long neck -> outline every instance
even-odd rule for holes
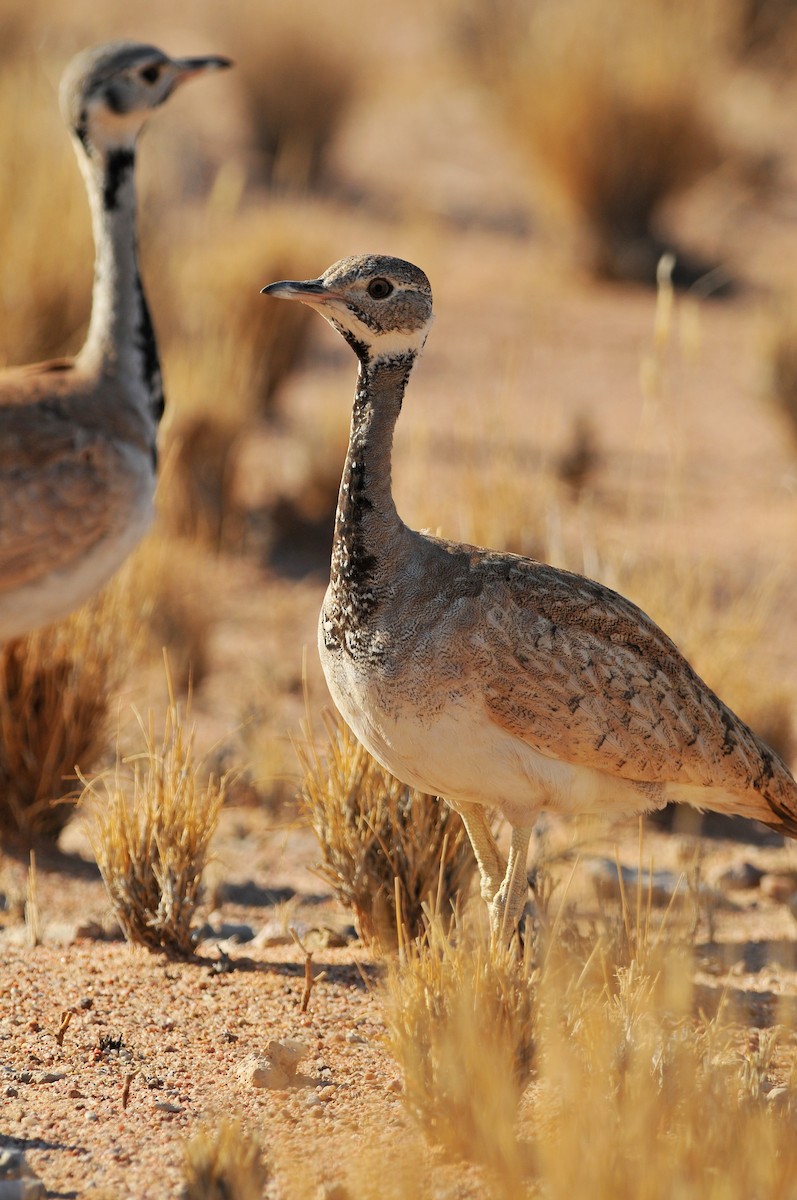
[[[370,589],[379,574],[380,559],[404,527],[397,513],[391,490],[391,466],[393,433],[415,357],[413,353],[374,362],[361,361],[355,396],[349,445],[340,488],[333,546],[331,581],[333,590]]]
[[[152,322],[140,278],[136,235],[135,154],[133,148],[119,148],[103,153],[78,144],[78,155],[89,197],[96,254],[91,318],[86,342],[78,357],[79,365],[126,384],[126,391],[149,418],[157,422],[163,411],[163,394],[160,367]]]

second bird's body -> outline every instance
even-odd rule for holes
[[[164,403],[157,344],[139,270],[136,224],[135,160],[137,138],[146,119],[187,78],[229,64],[223,58],[173,59],[153,46],[121,42],[83,52],[67,68],[60,91],[63,114],[72,135],[89,198],[96,251],[91,320],[85,344],[77,357],[0,372],[0,641],[7,640],[66,616],[106,582],[141,538],[152,518],[157,459],[157,434]]]

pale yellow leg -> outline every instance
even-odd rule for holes
[[[493,934],[506,942],[511,937],[523,913],[528,896],[527,863],[528,849],[533,827],[534,826],[513,827],[509,857],[504,878],[491,903],[491,926]]]
[[[478,805],[452,803],[451,807],[457,811],[461,817],[473,849],[480,875],[481,887],[481,895],[488,904],[492,903],[506,874],[506,865],[493,837],[485,810]]]

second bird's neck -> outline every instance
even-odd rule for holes
[[[362,361],[357,381],[348,451],[340,488],[333,546],[331,581],[333,591],[370,590],[378,583],[381,561],[390,548],[391,542],[401,536],[404,527],[397,513],[392,493],[391,472],[393,433],[415,357],[413,353],[375,361]]]
[[[136,223],[135,150],[126,147],[111,150],[104,154],[80,152],[80,160],[90,200],[95,247],[95,267],[91,318],[86,341],[78,359],[80,364],[105,376],[123,381],[149,417],[158,422],[163,410],[162,380],[154,331],[139,272]]]

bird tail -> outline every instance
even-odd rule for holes
[[[730,816],[739,816],[757,821],[790,838],[797,839],[797,785],[792,784],[791,788],[779,787],[776,794],[758,792],[752,788],[741,792],[697,785],[673,784],[666,789],[667,800],[685,803],[701,810],[706,810]]]

